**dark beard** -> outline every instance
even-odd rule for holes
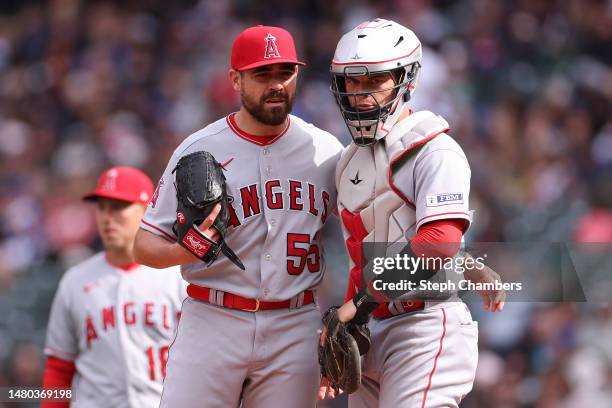
[[[284,123],[289,113],[291,112],[295,96],[295,94],[290,96],[285,92],[270,92],[263,95],[257,103],[241,92],[241,98],[242,104],[250,115],[254,117],[258,121],[263,124],[270,126],[277,126]],[[283,106],[275,107],[270,110],[265,109],[265,100],[273,97],[283,97],[285,101]]]

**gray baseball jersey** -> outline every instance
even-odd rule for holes
[[[183,300],[186,296],[186,282],[181,278],[178,268],[157,269],[136,265],[126,270],[115,267],[108,262],[102,252],[68,270],[61,280],[54,299],[48,324],[45,354],[76,363],[76,372],[72,385],[74,392],[72,407],[158,407],[169,346],[174,338]]]
[[[462,149],[446,132],[448,125],[444,119],[429,112],[415,112],[396,125],[382,141],[367,147],[360,147],[353,144],[347,148],[338,164],[336,176],[338,192],[338,208],[341,215],[351,263],[351,273],[346,297],[351,299],[359,287],[363,287],[361,268],[363,243],[374,242],[405,243],[413,237],[420,226],[429,221],[453,218],[464,219],[469,226],[472,218],[468,205],[470,169]]]
[[[286,129],[270,140],[245,133],[237,127],[232,114],[217,121],[188,137],[174,152],[161,178],[141,224],[141,228],[171,240],[177,240],[172,228],[177,216],[177,202],[172,171],[181,157],[192,152],[203,150],[210,152],[224,168],[231,207],[226,240],[245,265],[246,271],[240,270],[224,256],[220,256],[213,264],[207,267],[203,262],[182,265],[183,276],[188,282],[241,296],[269,301],[287,300],[316,285],[321,279],[325,270],[323,249],[320,245],[320,231],[335,204],[334,170],[343,146],[335,137],[290,114]]]

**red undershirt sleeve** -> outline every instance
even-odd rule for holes
[[[71,386],[73,377],[76,371],[75,365],[72,361],[63,360],[53,356],[48,356],[47,359],[43,375],[42,386],[44,388],[52,388],[57,387],[70,388]],[[42,408],[68,408],[70,403],[68,402],[47,402],[43,401],[40,406]]]
[[[413,253],[419,256],[432,257],[442,257],[440,258],[453,257],[457,253],[460,247],[464,228],[465,228],[465,220],[461,219],[443,219],[429,222],[421,226],[410,242]]]

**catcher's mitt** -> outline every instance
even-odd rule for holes
[[[217,257],[220,251],[224,253],[233,263],[243,270],[244,266],[238,257],[227,245],[224,237],[229,217],[226,187],[226,180],[221,166],[209,152],[203,151],[198,151],[181,157],[173,171],[175,175],[175,185],[177,193],[177,220],[174,225],[179,244],[187,249],[197,257],[210,265]],[[211,212],[217,204],[221,204],[221,209],[215,220],[213,225],[220,235],[219,241],[215,242],[206,237],[197,227]]]
[[[323,321],[326,332],[323,346],[319,345],[319,359],[322,375],[328,379],[330,385],[336,392],[340,389],[349,394],[355,392],[361,384],[361,371],[360,356],[366,353],[370,346],[370,332],[366,325],[359,325],[350,322],[345,324],[339,321],[336,307],[332,307],[324,314]]]

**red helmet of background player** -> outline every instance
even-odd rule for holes
[[[129,202],[135,202],[147,204],[151,197],[153,192],[153,184],[150,178],[144,172],[132,167],[117,166],[106,170],[99,177],[96,189],[83,197],[84,200],[95,200],[98,198],[109,198]]]

